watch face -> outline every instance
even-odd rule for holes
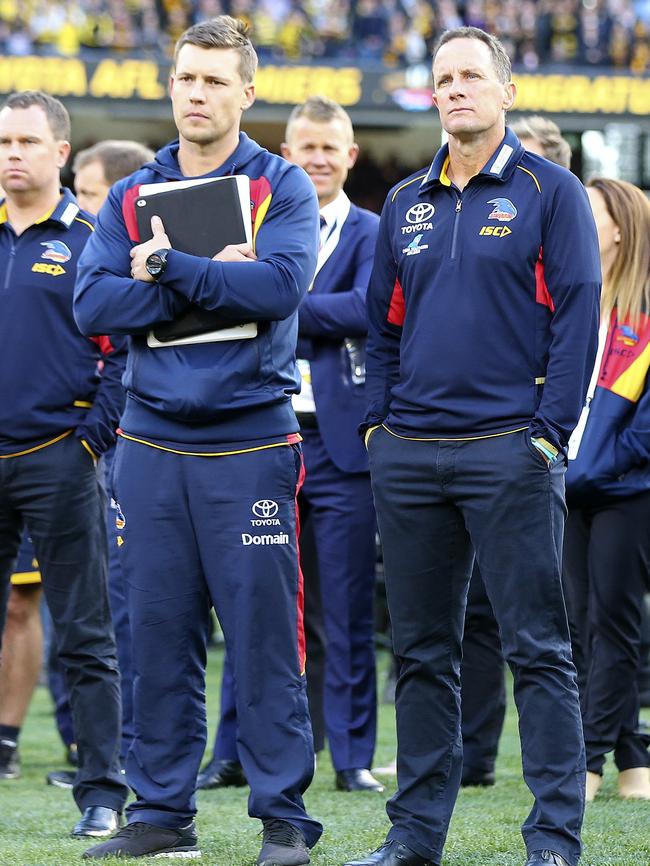
[[[156,275],[160,273],[162,269],[163,264],[163,260],[158,254],[154,253],[149,256],[146,261],[146,267],[148,271],[151,275]]]
[[[160,275],[164,271],[166,262],[166,250],[163,255],[159,250],[150,254],[147,258],[145,264],[146,270],[151,276],[156,277]]]

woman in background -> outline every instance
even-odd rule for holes
[[[601,785],[606,754],[612,751],[619,772],[618,789],[622,798],[650,800],[650,755],[638,730],[639,704],[637,681],[642,603],[648,582],[650,555],[650,388],[648,380],[650,357],[650,203],[640,190],[628,182],[595,178],[586,185],[598,230],[603,280],[599,350],[583,414],[570,443],[567,488],[568,517],[564,545],[564,582],[579,680],[587,762],[586,800],[593,800]]]

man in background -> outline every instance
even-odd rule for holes
[[[20,776],[19,737],[41,670],[43,647],[41,616],[42,585],[40,572],[31,541],[24,532],[15,573],[12,577],[2,641],[3,659],[0,669],[0,779],[14,779]],[[153,151],[138,142],[108,140],[78,152],[73,162],[75,195],[82,209],[95,216],[103,203],[111,185],[153,158]],[[122,575],[117,556],[116,532],[113,511],[109,508],[107,524],[109,536],[108,559],[108,594],[116,640],[122,688],[122,744],[119,757],[124,761],[132,733],[132,718],[130,641]],[[77,749],[68,691],[65,685],[65,672],[57,657],[56,641],[51,639],[48,663],[48,679],[55,705],[56,725],[65,747],[68,762],[77,765]],[[61,770],[48,773],[47,782],[57,787],[73,789],[75,771]],[[114,451],[112,446],[103,456],[105,475],[109,475],[110,459]]]
[[[73,160],[74,186],[76,197],[81,207],[96,216],[104,202],[112,185],[153,159],[154,155],[153,151],[139,142],[127,140],[104,140],[77,153]]]
[[[24,533],[14,571],[11,575],[4,629],[1,637],[2,659],[0,665],[0,780],[18,779],[21,772],[20,757],[18,747],[21,730],[31,699],[42,669],[43,651],[43,636],[40,607],[42,592],[41,576],[31,541]],[[71,734],[69,740],[64,740],[69,760],[77,761],[76,746],[72,748],[74,738]],[[56,654],[54,640],[52,653]]]
[[[131,643],[123,573],[119,562],[117,532],[115,524],[115,504],[110,495],[109,483],[115,449],[113,445],[102,457],[104,479],[109,492],[107,515],[108,549],[108,595],[116,641],[121,684],[122,712],[122,732],[120,752],[120,762],[124,765],[129,745],[133,736],[133,706],[132,693],[133,681]],[[73,161],[75,195],[81,207],[96,216],[104,202],[112,185],[154,158],[153,151],[139,142],[127,140],[105,140],[78,152]],[[68,695],[52,643],[48,661],[48,676],[50,688],[55,702],[57,726],[69,756],[75,754],[68,744],[75,742]],[[68,770],[48,772],[47,782],[57,787],[73,788],[75,772]]]
[[[321,224],[320,247],[315,279],[299,310],[298,366],[302,380],[301,393],[293,398],[301,428],[307,476],[299,497],[300,521],[312,520],[326,639],[324,697],[325,728],[338,788],[344,791],[383,791],[383,787],[370,773],[376,738],[376,688],[374,638],[375,538],[376,524],[367,457],[357,432],[365,411],[365,343],[367,331],[365,296],[373,261],[379,219],[377,215],[351,204],[343,189],[349,170],[354,166],[359,150],[349,116],[339,104],[318,95],[293,109],[287,124],[282,156],[306,170],[318,194]]]
[[[0,111],[0,180],[6,196],[0,212],[0,237],[5,265],[5,301],[0,327],[0,619],[3,626],[6,595],[24,527],[32,538],[52,619],[59,657],[65,669],[77,740],[79,763],[73,794],[83,814],[72,835],[89,836],[107,835],[115,829],[127,795],[118,760],[120,724],[119,676],[106,589],[106,540],[103,492],[95,463],[113,443],[123,397],[121,378],[126,350],[124,340],[82,337],[71,314],[77,260],[93,229],[92,217],[81,210],[72,195],[60,187],[60,173],[69,155],[70,126],[68,112],[58,100],[35,90],[10,95]]]

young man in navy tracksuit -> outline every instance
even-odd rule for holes
[[[379,217],[350,203],[342,188],[358,153],[350,118],[340,105],[319,95],[294,108],[288,120],[282,154],[308,172],[318,195],[321,218],[321,244],[314,285],[300,305],[298,355],[303,387],[293,402],[302,431],[307,479],[298,499],[302,527],[310,520],[313,527],[318,581],[305,572],[305,594],[324,622],[326,641],[324,684],[308,673],[312,695],[323,701],[327,736],[339,791],[383,791],[383,787],[369,772],[375,747],[376,729],[376,691],[373,606],[375,579],[375,518],[366,451],[356,432],[365,412],[363,377],[366,324],[365,293],[372,266]],[[235,687],[230,675],[222,688],[222,715],[212,760],[199,777],[199,787],[219,787],[242,782],[234,738],[236,726],[228,690]]]
[[[439,864],[461,777],[460,686],[461,639],[468,582],[475,553],[502,635],[504,655],[512,668],[520,723],[524,777],[536,800],[523,828],[529,866],[576,866],[581,851],[580,834],[584,803],[585,765],[577,687],[561,585],[561,553],[564,516],[564,449],[578,417],[595,355],[600,273],[597,236],[584,188],[569,172],[525,151],[515,135],[505,129],[505,113],[515,101],[509,60],[498,40],[474,27],[444,33],[434,57],[434,98],[450,143],[439,151],[430,167],[397,185],[388,195],[381,219],[375,264],[368,291],[369,329],[367,380],[369,403],[365,434],[383,549],[388,601],[400,673],[396,689],[398,790],[387,806],[392,825],[386,844],[356,866],[421,866]]]
[[[113,187],[80,265],[74,312],[83,331],[92,335],[111,323],[114,330],[131,336],[125,383],[127,392],[112,480],[133,641],[135,738],[127,759],[127,778],[138,799],[128,808],[129,825],[113,839],[86,852],[87,857],[170,854],[197,855],[194,788],[205,741],[204,671],[207,619],[212,602],[220,618],[236,677],[240,757],[251,788],[249,812],[264,822],[264,839],[259,864],[305,864],[323,828],[306,813],[301,796],[312,778],[314,759],[304,680],[303,592],[297,552],[296,498],[303,476],[298,427],[290,396],[298,387],[295,362],[298,305],[312,278],[318,249],[318,207],[312,185],[302,170],[265,151],[239,131],[242,112],[253,103],[256,56],[243,23],[221,15],[187,30],[177,43],[170,87],[179,140],[160,151],[155,161]],[[228,246],[209,260],[174,250],[157,217],[152,240],[140,243],[134,211],[140,184],[243,173],[249,176],[254,243]],[[151,326],[186,311],[191,303],[258,326],[256,338],[151,348],[146,339]]]
[[[0,112],[0,182],[7,195],[0,208],[0,244],[2,248],[2,315],[0,319],[0,634],[3,623],[7,588],[24,525],[31,535],[54,628],[59,659],[65,669],[78,745],[79,764],[73,794],[84,815],[73,831],[78,836],[109,835],[116,827],[127,793],[119,765],[120,704],[119,676],[106,589],[106,536],[104,520],[104,496],[95,463],[112,444],[123,403],[122,375],[126,351],[124,338],[84,337],[71,315],[76,263],[93,229],[93,222],[68,191],[60,191],[60,172],[69,154],[70,121],[64,105],[45,94],[30,91],[11,95]],[[11,748],[12,739],[4,729],[2,748]]]

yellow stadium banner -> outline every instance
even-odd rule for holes
[[[370,71],[354,66],[329,66],[321,64],[284,64],[276,63],[259,67],[256,82],[257,102],[263,105],[295,105],[315,93],[323,94],[350,108],[392,110],[396,115],[431,110],[430,72],[427,67]],[[169,64],[150,59],[125,57],[86,61],[79,58],[0,55],[0,93],[31,89],[41,90],[61,98],[94,98],[100,100],[126,100],[146,103],[166,98]],[[596,114],[642,116],[650,116],[650,77],[627,74],[603,74],[601,69],[597,74],[514,74],[518,89],[517,111],[556,114]]]
[[[513,78],[517,86],[516,110],[523,111],[553,113],[623,114],[640,115],[650,115],[650,78],[625,75],[599,75],[592,77],[585,75],[519,75],[515,74]]]
[[[156,100],[165,96],[166,86],[160,82],[160,65],[154,61],[135,59],[105,59],[97,63],[88,63],[76,58],[26,56],[22,57],[0,56],[0,92],[7,93],[18,90],[40,90],[58,97],[89,97],[116,99]]]
[[[166,95],[169,70],[167,65],[144,59],[104,59],[96,63],[86,62],[76,58],[25,56],[0,56],[0,93],[9,93],[18,90],[40,90],[61,98],[69,97],[150,101],[162,99]],[[361,101],[363,74],[357,67],[337,67],[310,65],[293,66],[272,65],[259,69],[257,76],[257,99],[268,104],[293,104],[304,101],[312,93],[322,93],[346,106],[356,105]]]

